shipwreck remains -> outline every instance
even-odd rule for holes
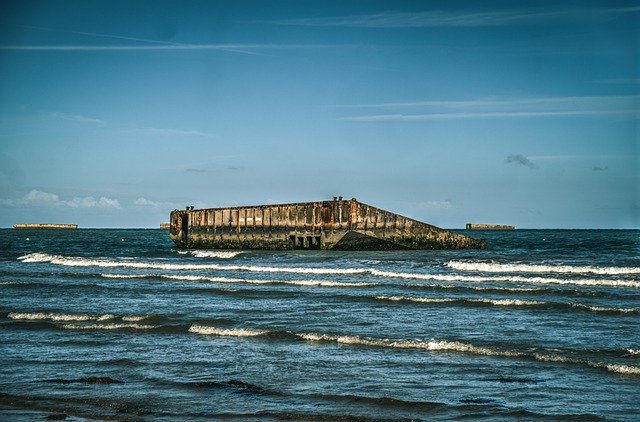
[[[73,230],[78,228],[78,225],[74,224],[15,224],[13,229],[69,229]]]
[[[469,230],[515,230],[515,226],[511,225],[507,225],[487,224],[475,224],[470,223],[466,224],[466,229]]]
[[[195,209],[189,206],[184,210],[174,210],[170,216],[170,238],[180,247],[218,249],[253,249],[286,250],[298,249],[315,250],[325,249],[340,250],[450,249],[485,248],[487,243],[461,234],[455,233],[359,202],[355,199],[347,200],[335,197],[328,201],[205,209]]]

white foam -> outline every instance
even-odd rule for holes
[[[521,353],[476,346],[456,341],[440,341],[432,340],[428,341],[418,340],[396,340],[344,335],[338,336],[324,334],[306,333],[297,335],[304,340],[312,342],[332,342],[351,345],[356,345],[393,348],[408,349],[419,349],[433,351],[449,351],[491,356],[518,357]]]
[[[446,274],[431,274],[417,273],[395,272],[371,270],[371,274],[378,277],[393,278],[431,280],[453,282],[506,282],[521,283],[544,284],[572,285],[591,286],[625,287],[640,288],[640,282],[635,281],[595,279],[566,279],[543,277],[505,276],[477,276]]]
[[[358,287],[378,285],[380,283],[362,282],[342,282],[327,280],[268,280],[222,277],[213,277],[189,275],[154,274],[138,275],[131,275],[123,276],[116,274],[100,274],[105,278],[149,278],[154,277],[172,280],[198,282],[225,283],[271,284],[286,284],[313,287]]]
[[[188,254],[198,258],[213,258],[228,259],[233,258],[239,255],[244,253],[244,251],[231,251],[209,250],[191,250],[187,251],[178,251],[178,253],[184,255]]]
[[[445,303],[456,302],[479,303],[485,303],[497,306],[536,306],[545,304],[545,302],[514,299],[494,299],[484,298],[480,299],[458,298],[429,298],[405,296],[376,296],[376,299],[380,300],[399,301],[407,301],[421,303]]]
[[[548,353],[534,353],[514,351],[474,345],[457,341],[437,340],[412,340],[363,337],[355,335],[336,335],[320,333],[291,333],[304,341],[316,343],[332,343],[359,346],[405,349],[414,349],[441,352],[453,352],[484,356],[529,359],[545,362],[576,364],[586,365],[591,367],[605,369],[612,372],[623,374],[640,375],[640,367],[634,366],[579,360],[575,360],[565,356]],[[240,337],[254,337],[270,334],[269,330],[242,328],[223,328],[194,324],[189,328],[189,332],[205,335]]]
[[[122,317],[122,321],[131,322],[136,322],[141,321],[150,317],[147,315],[132,315],[130,316],[124,316]]]
[[[580,274],[587,273],[602,275],[612,275],[635,274],[640,273],[640,267],[605,267],[583,266],[559,265],[525,264],[510,264],[492,263],[472,262],[450,261],[447,265],[448,267],[463,271],[493,272],[526,273],[576,273]]]
[[[640,349],[634,349],[630,348],[625,350],[632,355],[640,355]]]
[[[122,279],[129,279],[144,278],[148,277],[145,275],[125,274],[103,274],[105,273],[101,274],[101,277],[105,278]]]
[[[144,325],[132,323],[112,323],[110,324],[69,324],[63,325],[63,329],[78,330],[112,330],[125,329],[148,330],[157,328],[160,326],[154,325]]]
[[[94,316],[83,314],[78,315],[68,314],[42,313],[44,312],[21,313],[13,312],[8,314],[9,318],[17,320],[44,321],[85,321],[96,320],[99,318]]]
[[[588,365],[597,368],[603,368],[611,372],[626,375],[640,375],[640,367],[620,364],[612,364],[600,362],[587,362]]]
[[[588,305],[577,303],[571,303],[570,305],[573,307],[584,309],[594,312],[598,312],[613,313],[611,312],[620,313],[639,313],[640,310],[633,308],[618,308],[604,307]]]
[[[119,260],[93,259],[78,257],[66,257],[58,255],[53,255],[41,253],[33,253],[17,258],[23,262],[32,263],[48,262],[56,265],[85,267],[90,266],[113,268],[127,268],[150,269],[173,270],[215,270],[280,273],[315,274],[363,274],[370,271],[366,269],[344,268],[325,268],[303,267],[281,267],[234,265],[210,264],[177,264],[153,262],[142,262],[130,260]]]
[[[194,324],[189,328],[189,332],[205,335],[229,336],[234,337],[250,337],[261,336],[266,334],[270,331],[264,330],[241,328],[234,328],[230,329]]]

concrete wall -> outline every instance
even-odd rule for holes
[[[355,200],[344,200],[340,198],[329,201],[225,208],[175,210],[171,214],[171,225],[170,236],[178,246],[184,247],[246,249],[430,249],[484,247],[483,243],[462,235],[449,232],[427,224],[361,203]]]

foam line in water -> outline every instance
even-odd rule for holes
[[[431,298],[407,296],[376,296],[375,300],[398,302],[407,302],[433,304],[448,303],[477,304],[481,305],[486,304],[495,306],[514,307],[546,307],[554,309],[563,308],[573,308],[598,313],[610,313],[633,314],[640,313],[640,309],[630,308],[622,308],[604,307],[578,303],[563,303],[516,299],[474,298]]]
[[[113,314],[94,315],[84,314],[70,314],[62,313],[40,312],[12,312],[8,314],[8,318],[15,320],[26,321],[41,321],[64,322],[81,323],[113,321],[119,319],[126,324],[109,323],[105,325],[111,326],[118,325],[124,327],[130,325],[128,323],[141,321],[151,317],[147,315],[133,315],[117,316]],[[94,328],[102,324],[78,324],[73,326],[79,329],[85,327]]]
[[[484,304],[488,304],[496,306],[536,306],[545,305],[547,302],[512,299],[500,299],[482,298],[478,299],[462,298],[429,298],[405,296],[376,296],[375,298],[379,300],[392,301],[402,301],[422,303],[445,303],[456,302]]]
[[[95,316],[84,314],[63,314],[40,312],[12,312],[7,315],[11,319],[17,320],[42,321],[69,322],[95,321],[112,319],[116,317],[110,314]]]
[[[362,282],[342,282],[327,280],[267,280],[223,277],[212,277],[188,275],[152,274],[130,275],[108,274],[101,274],[101,277],[108,278],[125,278],[129,279],[138,278],[159,278],[182,281],[221,283],[237,283],[260,284],[283,284],[314,287],[358,287],[378,285],[380,283]]]
[[[474,262],[448,261],[447,266],[454,269],[464,271],[488,272],[531,273],[575,273],[579,274],[588,273],[602,275],[611,275],[640,274],[640,267],[606,267],[584,266],[558,265],[528,264],[514,264],[492,263]]]
[[[626,365],[575,359],[566,356],[550,353],[538,353],[525,351],[507,350],[491,347],[480,346],[464,342],[444,340],[394,339],[364,337],[356,335],[343,335],[320,333],[294,333],[288,332],[288,334],[307,342],[316,343],[332,343],[356,346],[376,347],[400,349],[413,349],[440,352],[452,352],[483,356],[528,359],[544,362],[578,364],[622,374],[640,375],[640,367]],[[240,337],[255,337],[272,335],[276,332],[262,329],[236,328],[228,329],[196,324],[189,327],[189,332],[205,335]]]
[[[518,283],[541,284],[573,285],[588,286],[625,287],[636,288],[640,288],[640,282],[636,281],[622,280],[588,279],[566,279],[545,277],[507,276],[482,276],[447,274],[431,274],[417,273],[395,272],[371,270],[371,274],[378,277],[390,278],[413,279],[442,281],[453,282],[501,282]]]
[[[56,265],[86,267],[93,266],[97,267],[116,268],[158,269],[165,270],[215,270],[238,271],[273,273],[321,274],[364,274],[370,271],[366,269],[346,268],[325,268],[303,267],[280,267],[237,265],[207,264],[179,264],[151,262],[142,262],[130,260],[93,259],[78,257],[68,257],[57,255],[53,255],[42,253],[33,253],[17,258],[25,263],[35,263],[48,262]]]
[[[482,276],[446,274],[430,274],[382,271],[374,269],[360,268],[287,267],[279,267],[240,265],[206,264],[178,264],[151,262],[141,262],[130,260],[91,259],[78,257],[68,257],[39,253],[33,253],[17,258],[22,261],[30,263],[39,262],[48,262],[56,265],[85,267],[90,266],[114,268],[158,269],[163,270],[206,270],[239,271],[267,273],[323,274],[328,275],[367,274],[382,278],[416,279],[455,282],[506,282],[592,286],[623,287],[640,288],[640,281],[619,280],[583,279],[566,279],[542,277],[506,276]],[[113,277],[127,278],[127,275],[119,275]]]
[[[191,250],[187,251],[178,251],[178,253],[184,255],[188,254],[194,257],[201,258],[213,258],[228,259],[233,258],[244,253],[244,251],[228,251],[206,250]]]
[[[227,336],[232,337],[252,337],[265,335],[270,332],[266,330],[251,329],[243,328],[222,328],[211,326],[207,326],[195,324],[189,328],[189,332],[205,335]]]
[[[159,325],[145,325],[133,323],[111,323],[109,324],[66,324],[62,326],[64,329],[75,330],[111,330],[126,329],[145,330],[149,330],[159,328]]]

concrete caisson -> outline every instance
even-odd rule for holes
[[[170,217],[170,236],[177,246],[185,248],[225,249],[310,250],[330,249],[335,250],[386,250],[409,249],[458,249],[486,247],[486,242],[452,232],[359,202],[355,199],[346,200],[336,198],[327,201],[221,208],[173,210]]]

